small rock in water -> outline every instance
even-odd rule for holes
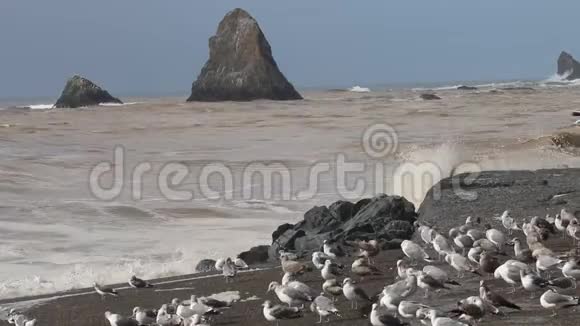
[[[215,265],[216,263],[216,261],[211,259],[202,259],[196,266],[195,271],[198,272],[209,272],[216,271]]]
[[[441,96],[440,98],[438,95],[430,93],[425,93],[420,95],[420,97],[424,100],[441,100]]]

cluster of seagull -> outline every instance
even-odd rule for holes
[[[555,316],[557,310],[580,305],[579,298],[568,293],[575,293],[577,281],[580,277],[580,260],[576,257],[580,232],[580,223],[571,210],[563,209],[554,217],[534,217],[518,225],[508,210],[496,218],[504,229],[493,228],[489,223],[482,225],[479,218],[468,217],[464,223],[443,234],[435,227],[416,222],[416,241],[404,240],[401,244],[401,250],[406,257],[396,262],[397,277],[394,282],[385,286],[379,293],[368,295],[360,285],[368,276],[385,274],[374,265],[374,260],[381,250],[381,244],[376,240],[358,240],[345,243],[357,250],[349,270],[339,262],[347,260],[345,252],[340,246],[325,239],[321,250],[311,254],[311,262],[301,262],[296,253],[279,252],[283,276],[280,282],[274,281],[268,284],[267,292],[273,292],[280,302],[279,305],[267,299],[262,305],[262,313],[265,319],[278,325],[280,321],[302,318],[308,309],[319,317],[319,323],[331,322],[333,318],[343,318],[335,303],[343,298],[350,303],[351,309],[358,309],[373,326],[394,326],[407,325],[409,321],[417,320],[426,325],[441,326],[460,326],[475,325],[487,314],[504,315],[500,308],[523,310],[520,306],[490,288],[490,280],[502,280],[510,286],[513,294],[520,286],[534,298],[538,291],[543,291],[539,299],[541,307],[551,310]],[[232,306],[231,302],[193,295],[187,300],[174,299],[157,309],[134,308],[130,317],[107,311],[104,316],[112,326],[131,326],[150,325],[171,326],[210,325],[213,316],[221,314]],[[446,270],[455,270],[457,279],[462,279],[467,274],[480,279],[478,292],[457,302],[457,306],[445,311],[424,303],[409,300],[419,289],[424,290],[424,299],[429,299],[433,293],[462,286]],[[221,272],[227,283],[234,282],[239,270],[249,268],[243,260],[227,258],[215,262],[215,269]],[[545,244],[548,238],[556,234],[564,235],[571,243],[571,250],[558,255]],[[36,322],[13,310],[9,313],[9,322],[18,326],[34,326]],[[314,272],[321,274],[321,289],[316,289],[299,280],[302,275]],[[120,296],[115,289],[102,287],[95,282],[94,289],[102,298]],[[150,283],[134,276],[127,282],[131,287],[139,289],[155,287]],[[508,254],[507,247],[513,247],[513,254]]]
[[[320,316],[319,323],[329,320],[330,316],[341,316],[334,302],[341,296],[350,302],[352,309],[357,309],[360,305],[373,326],[390,326],[405,325],[407,321],[417,319],[422,323],[437,326],[456,326],[475,325],[487,314],[504,315],[500,308],[523,310],[519,305],[511,301],[490,287],[491,279],[502,280],[512,287],[512,294],[519,285],[534,298],[537,291],[544,291],[539,300],[541,307],[551,310],[555,316],[557,309],[579,306],[579,297],[561,292],[575,292],[576,283],[580,276],[580,261],[576,256],[577,246],[580,239],[580,224],[574,213],[566,208],[554,217],[534,217],[518,225],[508,211],[495,218],[504,229],[493,228],[489,223],[482,226],[479,218],[468,217],[464,224],[453,228],[445,234],[438,232],[437,228],[415,222],[418,241],[405,240],[400,244],[405,257],[397,262],[397,278],[393,284],[388,284],[379,294],[369,295],[352,278],[360,277],[361,283],[368,275],[381,275],[381,271],[373,265],[373,258],[381,252],[377,240],[352,242],[360,251],[351,266],[351,276],[339,283],[338,278],[345,275],[344,267],[337,262],[338,251],[325,240],[322,252],[312,253],[312,265],[319,270],[323,281],[321,293],[296,279],[300,275],[310,270],[310,266],[285,253],[281,254],[282,268],[284,275],[281,283],[271,282],[267,291],[273,291],[282,304],[275,305],[270,301],[263,302],[263,316],[269,321],[300,318],[306,305],[310,303],[310,310]],[[461,285],[450,277],[445,264],[457,273],[457,279],[463,279],[466,273],[481,278],[477,295],[470,296],[459,301],[454,309],[442,311],[426,304],[408,300],[419,289],[424,290],[424,298],[428,299],[431,293]],[[558,255],[545,244],[548,238],[557,233],[565,235],[572,243],[570,252]],[[513,256],[507,253],[507,246],[513,246]]]

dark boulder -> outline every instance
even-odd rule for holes
[[[89,80],[80,76],[76,75],[67,81],[65,87],[55,105],[56,108],[75,108],[87,106],[97,105],[101,103],[115,103],[122,104],[122,101],[112,96],[105,90],[104,90]]]
[[[269,246],[264,245],[260,246],[253,247],[249,250],[241,253],[237,256],[245,262],[250,266],[258,264],[262,264],[267,262],[269,257],[268,250],[269,252]]]
[[[560,55],[558,59],[557,66],[557,73],[560,75],[567,75],[568,80],[580,79],[580,63],[573,58],[573,56],[564,51]]]
[[[440,98],[438,95],[430,93],[425,93],[420,95],[421,99],[426,100],[441,100],[441,96]]]
[[[280,71],[272,55],[271,47],[255,19],[242,9],[235,9],[227,14],[219,24],[216,35],[210,38],[209,43],[210,52],[209,59],[192,87],[192,92],[187,101],[249,101],[259,99],[284,100],[294,100],[303,99]]]
[[[467,91],[478,90],[478,88],[473,86],[470,86],[462,85],[457,87],[457,90],[463,90]]]
[[[445,231],[464,222],[467,216],[480,217],[483,223],[489,223],[501,229],[501,223],[493,218],[502,214],[506,210],[510,210],[511,216],[527,217],[538,216],[543,217],[547,214],[554,216],[564,207],[579,211],[580,204],[580,169],[555,169],[553,170],[523,171],[488,171],[480,173],[479,176],[463,174],[442,180],[429,191],[418,212],[418,220],[427,224],[438,226],[439,230]]]
[[[195,270],[197,272],[211,272],[216,271],[215,265],[216,263],[216,261],[211,259],[203,259],[196,265]]]
[[[286,225],[278,229],[285,232],[276,232],[277,238],[275,238],[269,252],[272,259],[277,258],[277,253],[281,250],[294,251],[301,255],[320,249],[324,240],[329,240],[343,246],[349,241],[357,239],[377,239],[387,247],[400,243],[400,239],[409,239],[414,231],[413,224],[416,214],[414,205],[402,197],[383,195],[360,201],[355,204],[345,201],[339,201],[332,204],[329,208],[322,206],[313,208],[305,214],[304,220],[298,223],[291,229]]]

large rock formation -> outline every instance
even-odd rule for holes
[[[557,73],[560,75],[568,75],[567,78],[569,80],[580,79],[580,63],[574,59],[571,55],[564,51],[560,55],[558,61]]]
[[[349,241],[359,239],[364,240],[379,239],[385,248],[397,248],[402,240],[410,238],[414,231],[413,224],[416,214],[414,205],[404,198],[395,196],[380,195],[370,199],[363,199],[356,203],[345,201],[338,201],[328,207],[322,206],[313,208],[304,214],[304,220],[295,225],[287,224],[281,225],[272,235],[273,242],[269,252],[271,259],[276,259],[280,250],[294,251],[301,255],[309,253],[320,249],[325,239],[343,246]]]
[[[104,90],[89,80],[77,75],[76,75],[68,80],[60,97],[56,102],[55,107],[60,108],[74,108],[86,106],[97,105],[101,103],[122,103],[120,100],[112,96],[105,90]]]
[[[210,56],[197,79],[193,84],[191,95],[187,101],[248,101],[257,99],[290,100],[302,99],[301,95],[297,92],[280,71],[272,55],[270,46],[255,19],[242,9],[235,9],[227,14],[219,25],[216,35],[209,39]]]
[[[490,223],[502,229],[501,223],[492,217],[501,215],[504,210],[510,210],[510,215],[517,217],[517,221],[521,224],[521,218],[529,219],[534,216],[543,217],[550,213],[553,218],[564,207],[572,209],[580,218],[580,169],[556,169],[554,170],[522,171],[496,171],[482,172],[477,178],[464,174],[442,180],[429,191],[419,209],[418,221],[432,225],[437,225],[439,230],[444,232],[463,223],[467,216],[480,217],[484,223]]]

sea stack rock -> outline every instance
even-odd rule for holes
[[[259,99],[284,100],[297,100],[302,98],[292,85],[280,71],[272,55],[271,47],[255,19],[242,9],[235,9],[227,14],[219,24],[216,35],[209,39],[210,56],[197,79],[193,84],[191,95],[187,101],[249,101]]]
[[[573,58],[573,56],[563,51],[560,55],[558,62],[558,69],[557,73],[560,75],[568,75],[567,78],[569,80],[580,79],[580,63]]]
[[[105,90],[104,90],[89,80],[80,76],[76,75],[68,80],[60,97],[56,102],[55,107],[60,108],[76,108],[86,106],[97,105],[101,103],[117,103],[122,104],[122,101],[112,96]]]

